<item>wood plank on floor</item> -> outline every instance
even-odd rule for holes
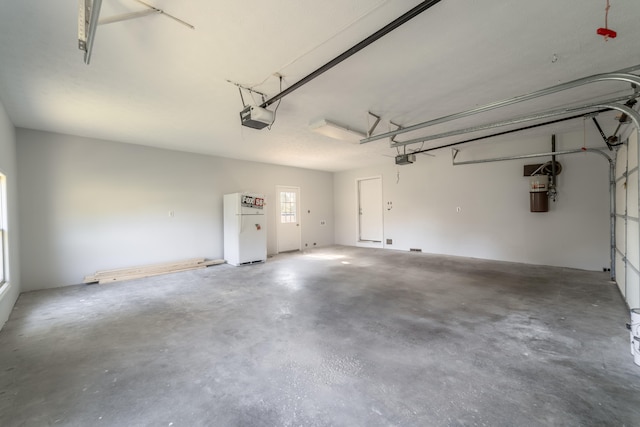
[[[223,259],[209,260],[205,260],[205,258],[195,258],[187,260],[171,262],[119,269],[97,271],[94,275],[85,276],[83,283],[97,283],[101,284],[114,282],[155,276],[159,275],[204,268],[214,265],[225,263]]]

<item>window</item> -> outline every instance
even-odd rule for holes
[[[6,179],[4,175],[0,174],[0,286],[6,282],[6,262],[7,258],[6,249],[7,245],[6,214]]]
[[[280,219],[281,223],[294,223],[297,221],[296,214],[296,193],[292,192],[282,191],[280,194],[280,213],[281,218]]]

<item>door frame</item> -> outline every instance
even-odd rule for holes
[[[298,229],[298,251],[302,251],[302,235],[301,194],[301,190],[299,186],[287,185],[276,185],[276,222],[275,226],[276,242],[276,253],[280,253],[280,243],[279,239],[280,235],[280,193],[281,189],[296,189],[298,197],[296,208],[297,208],[297,224],[299,224]]]
[[[384,194],[383,187],[383,179],[382,175],[371,176],[356,178],[355,183],[355,193],[356,201],[355,206],[356,228],[356,237],[355,235],[356,246],[360,247],[383,248],[384,232],[384,202],[379,207],[381,212],[379,225],[382,237],[380,242],[368,241],[360,241],[360,234],[360,182],[363,181],[375,179],[379,179],[380,185],[380,197],[382,202]]]

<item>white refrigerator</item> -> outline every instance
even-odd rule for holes
[[[225,195],[223,200],[224,208],[224,257],[227,263],[235,266],[246,265],[266,261],[267,255],[266,222],[264,195],[249,193],[235,193]]]

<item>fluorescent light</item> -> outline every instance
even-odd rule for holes
[[[346,141],[357,142],[367,136],[364,133],[356,131],[350,129],[324,119],[321,119],[310,124],[309,129],[315,132],[331,138]]]

